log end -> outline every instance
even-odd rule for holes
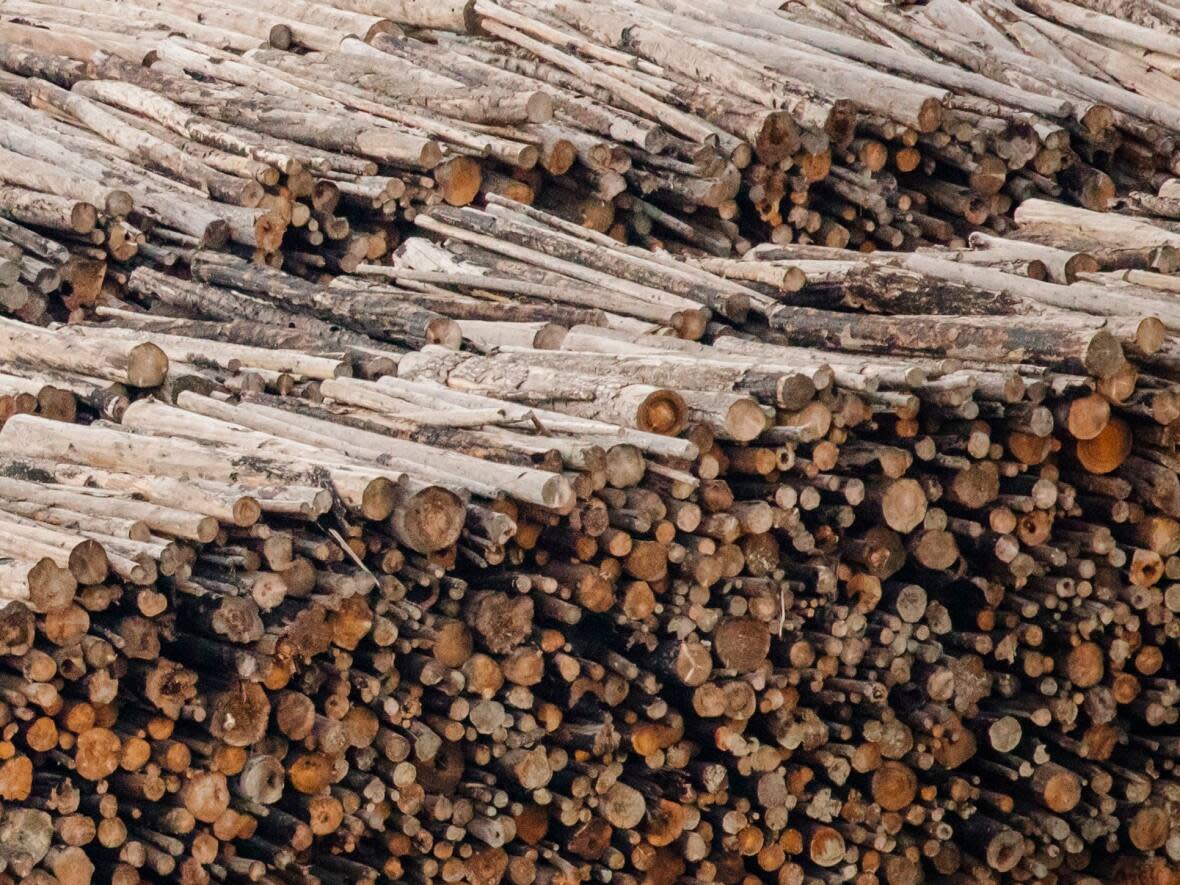
[[[1118,468],[1132,452],[1133,436],[1130,427],[1126,422],[1118,418],[1112,418],[1096,436],[1090,439],[1077,441],[1076,450],[1076,458],[1088,472],[1096,474],[1107,474]]]
[[[434,179],[445,202],[451,206],[465,206],[470,204],[478,194],[482,183],[482,174],[480,164],[472,158],[464,156],[458,156],[437,164],[433,172]]]
[[[1093,375],[1099,378],[1106,378],[1111,376],[1121,369],[1126,361],[1121,344],[1109,331],[1099,330],[1091,337],[1082,360],[1085,369]]]
[[[73,230],[79,234],[88,234],[94,231],[98,220],[98,209],[90,203],[82,202],[75,202],[72,207],[70,213],[70,223]]]
[[[165,353],[156,345],[148,341],[132,348],[128,355],[127,374],[128,385],[139,388],[154,388],[162,384],[167,374],[169,362]]]
[[[790,115],[784,111],[775,111],[765,115],[754,142],[755,153],[765,165],[773,165],[797,152],[801,144],[799,128]]]
[[[457,540],[462,529],[466,513],[466,508],[461,498],[453,492],[438,486],[429,486],[413,495],[392,514],[392,523],[397,539],[418,553],[429,553],[446,548]]]
[[[134,201],[130,194],[125,191],[119,190],[112,190],[107,193],[104,207],[107,214],[119,218],[125,217],[131,213],[134,207]]]
[[[930,97],[922,102],[917,117],[917,127],[919,132],[928,133],[935,131],[941,124],[943,107],[940,100]]]
[[[462,343],[462,331],[458,323],[451,319],[443,317],[439,317],[430,320],[426,325],[424,337],[427,343],[445,347],[452,350],[460,350]]]
[[[43,612],[68,606],[74,599],[78,586],[78,582],[71,570],[61,568],[49,559],[42,559],[28,572],[28,602],[34,611]],[[19,611],[11,604],[4,610],[5,636],[13,632],[7,629],[10,616],[17,617]]]
[[[749,442],[757,438],[766,428],[769,420],[756,400],[750,399],[739,399],[728,408],[725,415],[725,428],[731,439],[740,442]]]
[[[543,91],[536,91],[531,93],[526,101],[525,110],[528,121],[534,123],[544,123],[552,120],[554,111],[552,97]]]
[[[645,397],[636,410],[634,423],[637,428],[649,432],[664,435],[675,435],[683,431],[687,423],[688,409],[682,397],[674,391],[660,389],[652,392]]]
[[[381,521],[386,519],[393,513],[397,498],[397,488],[395,483],[385,477],[378,477],[368,483],[362,493],[361,512],[365,518],[374,521]]]

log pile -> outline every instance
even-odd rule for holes
[[[1158,883],[1180,881],[1180,320],[1174,173],[1176,14],[1168,2],[1030,0],[894,4],[525,0],[0,1],[0,746],[0,880],[41,885],[136,881],[524,885],[723,883]]]
[[[421,214],[392,262],[324,286],[223,252],[190,254],[191,279],[140,264],[97,322],[43,327],[0,321],[0,360],[15,395],[0,432],[5,730],[0,851],[14,880],[239,882],[720,883],[1171,881],[1180,860],[1180,673],[1180,506],[1177,375],[1166,274],[1113,267],[1111,255],[978,238],[983,265],[947,252],[861,254],[797,245],[756,247],[744,259],[680,261],[632,247],[508,200],[492,197],[484,210],[439,207]],[[1167,230],[1087,224],[1086,210],[1070,209],[1069,229],[1126,253],[1167,246]],[[1058,207],[1027,203],[1020,223],[1041,225]],[[1067,286],[1028,275],[1031,262],[1075,278]]]

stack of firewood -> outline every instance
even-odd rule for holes
[[[482,210],[438,207],[422,214],[392,260],[323,285],[219,251],[192,250],[185,277],[143,264],[116,276],[98,322],[45,327],[0,321],[0,390],[12,397],[0,432],[4,757],[0,765],[0,854],[14,878],[96,881],[440,882],[503,883],[1171,881],[1180,858],[1180,495],[1173,278],[1148,269],[1173,235],[1140,221],[1033,201],[1020,208],[1025,241],[976,236],[973,250],[863,255],[800,245],[758,247],[742,260],[654,254],[496,196]]]
[[[54,227],[117,258],[234,243],[302,274],[349,271],[396,246],[396,224],[437,203],[460,206],[496,193],[633,243],[727,255],[763,241],[894,250],[939,243],[960,246],[971,231],[1010,232],[1014,208],[1032,197],[1179,220],[1176,149],[1180,112],[1172,75],[1180,70],[1177,16],[1167,3],[941,0],[908,9],[867,0],[789,4],[677,0],[410,2],[390,0],[218,0],[212,4],[173,0],[3,0],[0,11],[0,108],[8,124],[0,137],[0,206],[6,214]]]

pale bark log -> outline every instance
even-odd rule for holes
[[[133,387],[151,388],[160,384],[168,371],[168,358],[159,348],[137,335],[138,345],[129,340],[74,342],[72,346],[67,343],[67,337],[10,320],[0,320],[0,352],[8,360],[37,367],[47,367],[123,383]]]
[[[653,455],[692,460],[699,456],[698,448],[690,441],[639,431],[614,424],[587,418],[567,415],[561,412],[529,407],[466,391],[454,390],[434,382],[412,380],[387,375],[377,381],[377,388],[386,390],[397,397],[427,408],[443,407],[446,403],[465,408],[501,408],[508,418],[527,423],[533,415],[551,432],[595,437],[596,441],[614,439],[621,443],[630,444]]]
[[[19,187],[0,187],[0,212],[18,222],[70,233],[87,234],[95,230],[98,216],[97,209],[93,204],[72,198],[34,191]]]
[[[1163,245],[1180,246],[1180,235],[1142,220],[1111,213],[1097,212],[1039,199],[1026,200],[1017,208],[1014,217],[1022,232],[1082,238],[1103,246],[1125,249],[1138,249],[1158,247]]]
[[[969,238],[969,243],[973,248],[991,252],[1003,257],[1040,261],[1049,273],[1049,280],[1066,286],[1076,281],[1078,273],[1098,271],[1099,267],[1097,261],[1087,254],[1024,241],[1007,239],[974,231]]]
[[[478,480],[482,488],[499,488],[513,497],[559,511],[567,510],[573,503],[573,492],[563,477],[547,472],[506,467],[413,442],[347,428],[336,428],[330,423],[259,405],[235,406],[185,393],[179,400],[181,407],[196,409],[201,413],[227,420],[247,421],[246,426],[266,426],[270,433],[282,432],[294,440],[308,440],[304,445],[323,445],[334,451],[366,461],[387,461],[391,457],[405,463],[418,465],[422,475],[432,470],[459,480],[452,483],[462,489],[465,481]]]
[[[325,0],[328,4],[337,8],[381,16],[397,23],[411,27],[453,31],[460,33],[474,32],[476,22],[473,0]]]
[[[72,176],[49,164],[8,151],[4,150],[0,152],[0,176],[6,181],[23,188],[90,203],[111,215],[127,216],[133,207],[132,197],[124,191],[107,189],[90,181]]]
[[[0,472],[15,479],[40,481],[45,478],[71,488],[102,490],[107,493],[136,496],[150,503],[177,510],[187,510],[213,518],[228,525],[247,526],[254,524],[262,512],[301,517],[317,517],[331,509],[331,493],[321,487],[293,485],[266,487],[249,487],[200,479],[145,476],[71,464],[40,460],[36,456],[18,457],[5,455],[0,461]]]
[[[299,375],[306,378],[325,379],[351,374],[351,367],[341,360],[310,355],[299,351],[254,347],[153,332],[148,335],[138,330],[121,328],[110,325],[69,325],[57,329],[56,334],[64,339],[74,339],[83,343],[102,342],[109,344],[140,341],[146,337],[172,361],[200,366],[212,365],[225,370],[236,371],[240,369],[259,368]]]
[[[392,512],[394,489],[402,474],[391,471],[319,463],[318,453],[311,454],[311,460],[295,460],[287,449],[274,456],[267,453],[268,438],[248,437],[248,432],[229,435],[254,448],[243,448],[130,433],[93,425],[85,428],[40,420],[29,416],[17,416],[7,422],[0,434],[0,448],[7,454],[36,458],[47,457],[107,470],[177,478],[192,476],[224,483],[244,483],[250,486],[266,486],[275,482],[290,482],[300,486],[330,483],[335,492],[346,505],[371,519],[384,519]]]
[[[45,506],[63,508],[75,512],[97,516],[106,515],[134,523],[140,523],[159,533],[207,544],[215,538],[218,527],[216,519],[193,512],[114,495],[91,492],[77,492],[62,488],[51,488],[39,483],[3,478],[0,482],[0,496]]]

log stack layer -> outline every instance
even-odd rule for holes
[[[9,876],[37,881],[500,882],[672,882],[1168,881],[1180,856],[1180,689],[1175,668],[1180,621],[1180,500],[1174,430],[1180,423],[1168,302],[1100,270],[1068,286],[923,253],[862,256],[809,247],[759,247],[743,260],[686,262],[624,246],[555,217],[494,197],[485,207],[424,212],[392,263],[322,286],[223,252],[192,253],[190,280],[142,264],[125,276],[120,307],[98,306],[101,322],[44,327],[0,322],[6,421],[0,431],[0,513],[4,576],[6,758],[0,769]],[[467,318],[497,303],[512,319]],[[452,304],[454,319],[422,306]]]
[[[139,246],[240,244],[302,272],[347,270],[386,253],[400,221],[433,204],[465,205],[491,193],[511,197],[639,245],[686,247],[725,257],[765,241],[893,250],[940,243],[960,247],[970,232],[1011,233],[1015,208],[1029,199],[1046,199],[1177,223],[1180,111],[1172,77],[1180,68],[1177,15],[1167,2],[938,0],[918,7],[814,0],[807,4],[670,0],[402,2],[398,0],[265,0],[261,5],[219,0],[211,7],[182,0],[5,0],[0,6],[0,90],[5,120],[2,205],[106,246],[124,258]]]
[[[493,2],[358,0],[0,3],[0,485],[0,879],[17,883],[582,883],[1166,883],[1180,880],[1180,315],[1170,191],[1175,11],[1165,2],[849,4]]]

